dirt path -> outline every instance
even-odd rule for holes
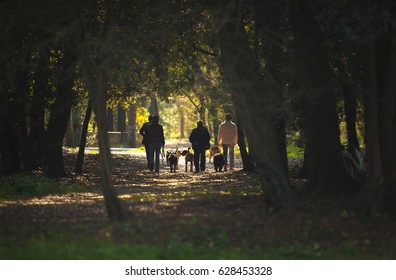
[[[113,152],[114,165],[113,179],[116,190],[130,214],[130,222],[149,231],[160,232],[162,235],[148,235],[145,230],[140,237],[147,242],[166,242],[175,238],[201,243],[202,232],[206,238],[224,236],[231,242],[241,242],[248,245],[283,243],[316,244],[323,246],[333,246],[342,242],[357,244],[369,244],[374,241],[392,239],[396,226],[393,221],[372,219],[368,220],[357,213],[354,208],[356,195],[329,195],[323,196],[298,188],[292,189],[296,211],[283,215],[268,213],[257,176],[240,171],[241,163],[238,157],[235,171],[217,173],[210,163],[206,172],[198,174],[184,171],[183,161],[177,173],[170,173],[165,161],[161,163],[161,169],[159,173],[147,171],[144,152],[127,153],[123,152]],[[75,151],[67,151],[65,161],[70,177],[63,180],[68,184],[89,184],[89,191],[60,195],[56,195],[13,201],[0,201],[0,220],[3,230],[9,226],[61,224],[106,223],[107,217],[99,184],[98,154],[93,151],[86,155],[84,172],[81,176],[72,173],[76,155]],[[294,180],[292,184],[302,184]],[[0,230],[0,234],[8,234],[4,231]]]

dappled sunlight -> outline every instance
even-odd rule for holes
[[[0,233],[2,228],[28,226],[65,224],[69,230],[72,224],[106,226],[98,231],[89,229],[89,233],[76,233],[98,236],[103,239],[128,241],[132,238],[145,241],[163,242],[167,244],[176,237],[201,242],[203,236],[207,243],[220,234],[224,234],[233,241],[251,244],[276,242],[280,240],[294,240],[304,242],[312,238],[328,242],[353,239],[356,244],[368,239],[366,234],[380,236],[386,239],[392,238],[389,228],[395,225],[384,224],[378,231],[378,224],[369,228],[356,215],[349,197],[322,198],[308,194],[301,188],[295,188],[294,192],[297,210],[286,217],[269,213],[259,178],[255,174],[242,172],[238,167],[235,171],[215,172],[212,166],[208,165],[207,171],[202,173],[185,172],[181,164],[176,173],[171,173],[165,163],[161,163],[160,173],[148,172],[144,156],[132,154],[114,155],[114,171],[112,177],[115,190],[123,206],[127,211],[127,224],[131,226],[132,232],[123,233],[109,227],[109,220],[100,186],[100,176],[97,155],[87,155],[85,161],[86,166],[83,174],[69,176],[60,182],[87,186],[69,193],[5,200],[0,201]],[[74,153],[65,157],[69,169],[74,163]],[[293,184],[300,184],[302,180],[292,180]]]
[[[191,215],[201,215],[207,217],[212,217],[210,213],[216,209],[228,208],[230,203],[245,203],[244,200],[261,196],[261,189],[255,177],[238,171],[215,172],[212,164],[208,163],[206,171],[201,173],[186,172],[182,157],[180,161],[179,168],[176,173],[171,173],[166,163],[161,161],[159,173],[148,171],[145,158],[143,152],[119,151],[113,155],[113,172],[112,176],[114,188],[119,198],[134,215],[176,215],[180,217],[187,217]],[[40,223],[51,221],[70,222],[107,219],[103,195],[100,187],[100,176],[98,162],[98,155],[93,151],[86,154],[84,173],[76,175],[71,171],[71,176],[58,181],[67,184],[85,184],[90,191],[80,191],[67,194],[57,194],[21,199],[0,201],[0,207],[4,220],[11,221],[13,217],[17,217],[20,221]],[[66,157],[65,162],[72,167],[74,163],[73,157]],[[67,149],[67,153],[76,153],[75,149]],[[236,165],[240,167],[240,158],[236,158]],[[169,141],[170,146],[178,143]]]
[[[41,197],[20,200],[4,201],[0,201],[0,206],[11,205],[53,205],[74,204],[78,204],[95,203],[99,201],[103,201],[103,195],[95,193],[85,192],[87,193],[79,193],[63,195],[49,195]]]

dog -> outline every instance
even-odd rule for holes
[[[170,171],[171,173],[175,173],[176,172],[176,168],[178,163],[178,156],[177,158],[176,154],[172,153],[170,154],[169,155],[168,160],[170,167]]]
[[[166,161],[169,166],[170,164],[171,172],[175,172],[178,168],[178,163],[180,155],[181,157],[181,153],[178,149],[178,147],[176,147],[176,150],[172,152],[173,151],[167,151],[166,154]]]
[[[224,166],[225,168],[225,162],[223,154],[219,152],[220,153],[216,153],[213,158],[214,167],[216,171],[217,172],[221,172],[223,168]]]
[[[189,148],[187,150],[183,150],[181,154],[183,156],[185,156],[185,172],[187,172],[188,168],[188,163],[190,163],[190,172],[193,172],[193,167],[194,155],[192,151],[191,152],[191,147],[187,147]]]
[[[219,147],[217,146],[213,146],[209,148],[210,155],[209,160],[209,164],[211,161],[212,157],[216,154],[221,152]]]

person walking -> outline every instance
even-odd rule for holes
[[[142,143],[145,147],[146,154],[146,158],[148,167],[149,167],[149,150],[148,143],[147,130],[148,126],[151,122],[152,121],[152,117],[153,116],[149,115],[148,120],[148,122],[145,122],[142,126],[139,132],[142,136],[143,138]]]
[[[159,124],[159,116],[155,114],[152,118],[151,123],[148,125],[146,135],[147,133],[148,141],[148,152],[149,150],[148,157],[149,167],[150,171],[153,171],[155,167],[155,172],[159,172],[160,155],[161,149],[165,144],[165,141],[163,129],[162,125]]]
[[[236,125],[232,121],[232,115],[228,113],[225,116],[225,121],[220,124],[218,134],[218,144],[223,146],[223,152],[225,163],[225,170],[227,170],[228,162],[228,152],[229,154],[229,164],[230,170],[233,170],[234,166],[234,148],[237,143],[238,139],[238,134]]]
[[[192,144],[192,147],[194,151],[194,162],[195,172],[205,171],[206,167],[206,150],[210,148],[210,135],[208,129],[204,125],[203,121],[199,120],[197,123],[197,127],[193,129],[190,135],[189,140]]]

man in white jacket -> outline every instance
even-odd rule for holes
[[[223,146],[223,153],[226,165],[225,170],[227,170],[228,160],[228,153],[229,151],[229,155],[230,163],[229,161],[230,170],[233,170],[234,166],[234,148],[237,143],[238,139],[238,134],[236,125],[232,121],[232,115],[228,113],[227,113],[225,117],[225,121],[224,122],[220,124],[218,134],[218,144]]]

